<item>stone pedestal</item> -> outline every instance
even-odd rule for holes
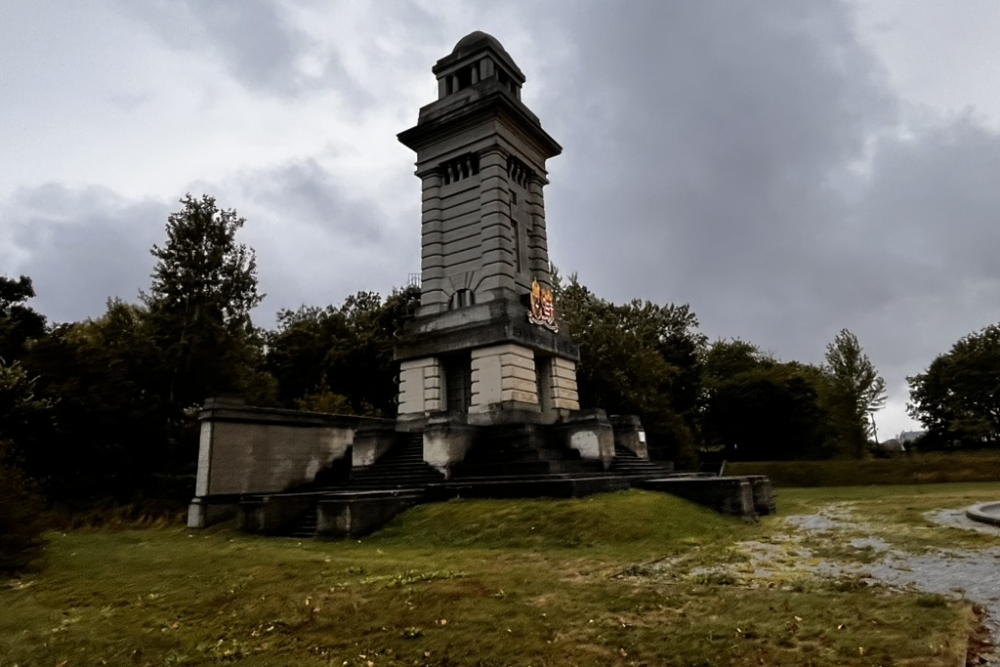
[[[570,417],[553,428],[563,436],[565,444],[570,448],[577,450],[583,460],[600,461],[606,469],[609,465],[614,456],[614,433],[611,425],[604,411],[600,409],[589,409],[575,412]]]
[[[473,445],[477,429],[465,423],[462,415],[444,413],[431,416],[428,420],[423,432],[423,458],[426,463],[432,466],[444,475],[447,480],[450,476],[452,467],[463,460],[466,454]]]
[[[375,461],[392,448],[396,441],[396,432],[395,425],[390,423],[384,424],[366,425],[359,427],[354,436],[354,441],[352,449],[352,467],[357,468],[373,465]]]

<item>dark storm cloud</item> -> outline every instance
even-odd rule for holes
[[[1000,232],[988,220],[997,209],[998,138],[968,119],[919,128],[904,142],[895,132],[904,110],[886,86],[880,64],[857,39],[848,5],[836,3],[701,3],[595,4],[567,19],[562,31],[579,46],[561,76],[551,74],[539,95],[543,123],[564,144],[565,154],[553,162],[548,215],[554,260],[606,296],[619,300],[639,296],[659,301],[691,302],[711,336],[742,336],[786,358],[820,361],[826,344],[841,327],[849,327],[897,379],[917,371],[951,343],[956,326],[981,326],[962,303],[989,304],[999,282],[991,255]],[[912,336],[921,319],[932,329]],[[930,318],[943,307],[951,316]]]
[[[9,274],[24,274],[32,277],[37,297],[32,303],[33,307],[54,322],[74,321],[100,315],[108,298],[117,296],[129,301],[136,301],[140,289],[148,288],[154,261],[148,251],[162,236],[169,209],[161,203],[128,201],[103,188],[71,189],[59,184],[47,184],[42,186],[18,189],[6,202],[0,203],[0,218],[12,244],[0,256],[4,263],[0,271]]]
[[[619,11],[604,4],[580,16],[576,70],[566,75],[566,87],[554,93],[562,99],[596,98],[599,117],[559,119],[569,125],[569,135],[561,137],[567,150],[551,200],[553,207],[576,209],[571,240],[555,231],[584,263],[578,268],[618,299],[641,294],[662,300],[689,300],[698,305],[746,299],[786,298],[798,290],[787,283],[812,265],[810,254],[824,255],[824,239],[830,225],[844,215],[842,198],[826,184],[845,170],[849,160],[859,157],[869,131],[883,126],[894,110],[877,80],[878,69],[854,40],[848,14],[841,6],[828,3],[660,3]],[[641,272],[620,271],[638,260]],[[584,238],[602,238],[602,244],[583,243]],[[570,201],[557,199],[560,187]],[[566,115],[576,104],[562,104]]]

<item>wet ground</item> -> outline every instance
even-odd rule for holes
[[[682,575],[692,577],[721,576],[732,577],[751,587],[791,586],[798,580],[820,577],[836,579],[855,578],[896,589],[918,591],[972,601],[982,612],[983,632],[971,664],[1000,666],[997,648],[1000,644],[1000,547],[995,546],[978,549],[958,548],[924,548],[908,551],[894,546],[880,536],[880,526],[856,518],[850,503],[829,505],[817,514],[791,516],[780,519],[788,531],[778,530],[767,540],[737,543],[732,562],[706,568],[695,568]],[[1000,527],[975,522],[966,517],[964,507],[925,513],[924,518],[941,526],[1000,536]],[[676,574],[684,569],[683,558],[659,563],[655,568]]]

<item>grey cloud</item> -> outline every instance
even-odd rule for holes
[[[387,213],[378,203],[353,196],[316,159],[308,158],[278,168],[242,173],[234,182],[218,188],[228,193],[248,219],[243,239],[256,249],[262,290],[268,294],[258,313],[259,323],[267,327],[274,312],[304,304],[319,305],[338,304],[349,294],[362,290],[386,292],[405,283],[409,272],[419,271],[419,219],[399,219],[397,214]],[[404,178],[416,180],[408,171],[401,171],[398,181],[389,178],[387,189],[393,191],[407,188],[392,186]],[[415,197],[419,199],[419,188],[411,187]]]
[[[292,97],[334,89],[340,92],[349,112],[359,113],[379,101],[371,81],[359,81],[345,69],[340,44],[328,50],[291,21],[288,10],[277,0],[242,0],[237,3],[201,2],[194,0],[159,1],[136,3],[121,0],[120,8],[146,25],[171,48],[199,52],[207,50],[219,59],[238,82],[257,92]],[[374,18],[372,28],[387,38],[395,32],[409,31],[429,36],[441,30],[433,18],[417,6],[406,3],[380,3],[370,7]],[[303,72],[300,61],[307,56],[322,59],[321,71]],[[417,43],[410,43],[397,63],[406,62]],[[369,48],[368,57],[379,58],[379,53]]]
[[[746,338],[786,358],[821,361],[826,344],[842,326],[852,328],[899,393],[904,375],[916,373],[960,336],[997,318],[1000,269],[993,256],[998,240],[1000,140],[970,117],[954,121],[932,119],[904,141],[895,133],[907,111],[888,86],[881,64],[858,38],[848,3],[753,2],[589,4],[573,15],[547,14],[576,45],[574,58],[549,75],[546,89],[528,92],[545,126],[565,146],[565,154],[552,162],[547,204],[553,260],[603,295],[618,300],[639,296],[659,301],[690,302],[710,336]],[[854,171],[877,136],[867,173]],[[530,79],[531,65],[520,62]]]
[[[136,299],[140,289],[147,288],[154,263],[149,251],[153,243],[161,240],[168,210],[163,204],[146,201],[128,201],[103,188],[72,189],[60,184],[48,184],[36,187],[20,189],[0,205],[0,217],[14,247],[0,253],[5,272],[32,276],[37,297],[32,306],[55,322],[79,320],[100,315],[108,298],[116,296],[132,301]]]

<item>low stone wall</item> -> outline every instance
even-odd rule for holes
[[[722,513],[752,519],[759,515],[754,500],[754,490],[750,479],[742,477],[693,476],[689,477],[676,477],[647,480],[641,483],[641,488],[669,493],[702,505]],[[763,484],[758,481],[761,491],[763,498]]]
[[[421,491],[399,493],[387,492],[355,493],[341,497],[327,496],[318,502],[316,536],[336,539],[361,537],[370,534],[383,526],[400,513],[422,501],[425,494]]]
[[[352,446],[359,427],[392,429],[394,421],[350,416],[333,415],[246,406],[236,402],[209,399],[200,414],[201,430],[195,498],[189,510],[189,527],[203,527],[232,515],[237,498],[246,495],[279,493],[314,481],[319,473],[327,471],[338,461],[349,469]]]
[[[282,532],[315,506],[320,494],[302,493],[304,494],[283,494],[271,496],[256,496],[241,500],[238,507],[237,522],[240,530],[253,533],[274,534]]]

